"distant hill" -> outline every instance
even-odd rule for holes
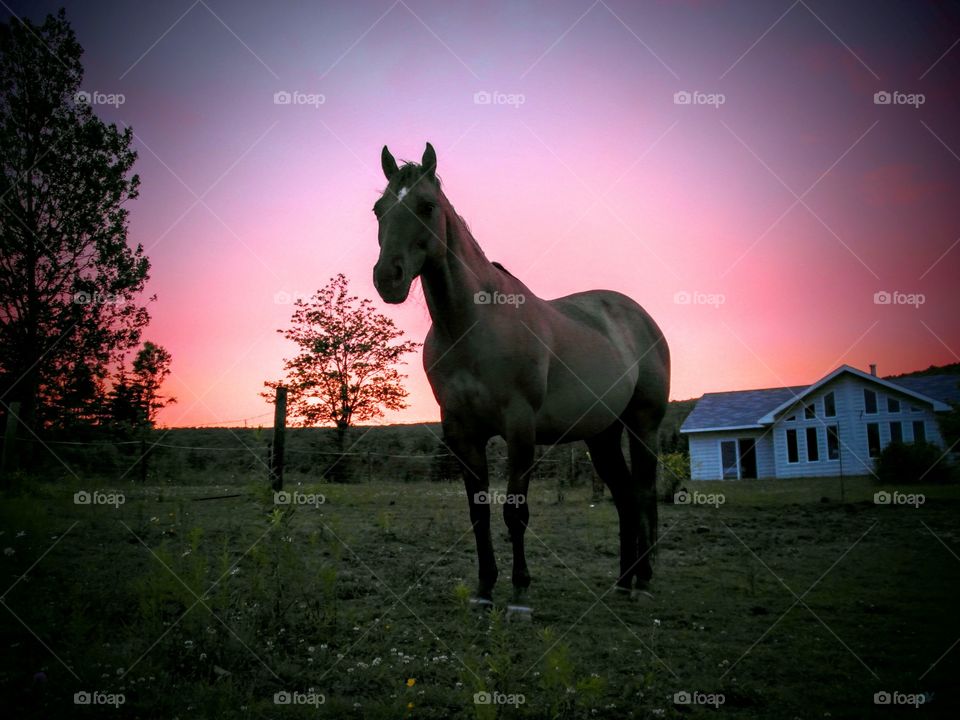
[[[960,375],[960,363],[953,363],[942,366],[936,366],[932,365],[924,370],[913,371],[897,375],[893,375],[885,376],[885,379],[893,379],[907,377],[919,377],[935,375]]]

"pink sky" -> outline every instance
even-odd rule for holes
[[[206,3],[141,8],[118,3],[66,4],[86,55],[88,89],[125,94],[125,104],[97,110],[106,119],[131,125],[137,135],[142,197],[132,206],[130,239],[144,245],[153,263],[149,291],[158,295],[146,337],[169,348],[175,361],[166,389],[180,400],[159,418],[166,425],[216,424],[241,418],[268,425],[270,408],[259,396],[264,380],[276,378],[292,347],[275,330],[286,325],[292,307],[274,302],[277,293],[309,294],[338,272],[346,273],[356,294],[369,297],[413,339],[422,340],[430,321],[418,287],[404,306],[386,306],[377,297],[370,276],[378,252],[372,205],[383,186],[378,153],[385,142],[398,158],[419,159],[426,139],[434,144],[445,191],[491,260],[499,261],[545,299],[590,288],[618,289],[639,301],[660,324],[672,349],[674,399],[696,397],[705,392],[812,382],[843,362],[863,368],[873,361],[887,374],[957,361],[960,210],[955,200],[960,174],[960,111],[950,81],[957,76],[956,21],[937,6],[811,3],[791,3],[661,2],[444,3],[410,1],[330,4]],[[409,409],[386,416],[388,423],[438,420],[439,413],[419,362],[409,357]],[[272,96],[282,90],[325,95],[323,105],[275,105]],[[923,294],[920,307],[874,304],[878,290]],[[722,106],[674,104],[678,90],[724,94]],[[876,105],[874,92],[924,93],[924,105]],[[479,90],[523,95],[520,106],[474,104]],[[676,303],[677,293],[723,295],[720,306]]]

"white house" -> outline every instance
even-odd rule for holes
[[[703,480],[858,475],[871,473],[875,459],[889,442],[927,441],[944,447],[936,415],[960,403],[960,375],[939,375],[884,379],[877,376],[874,364],[869,374],[845,364],[809,386],[803,386],[704,394],[679,430],[688,436],[692,479]]]

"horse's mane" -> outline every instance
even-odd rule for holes
[[[399,169],[397,176],[398,181],[403,186],[408,184],[412,184],[418,180],[423,173],[423,169],[421,165],[413,162],[406,162]],[[442,187],[440,176],[433,174],[438,188]]]
[[[507,275],[516,279],[503,265],[498,262],[494,261],[491,264],[499,270]]]

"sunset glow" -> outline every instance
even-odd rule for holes
[[[171,351],[174,369],[165,389],[180,400],[160,414],[161,426],[271,424],[270,407],[259,395],[265,380],[275,380],[292,348],[276,331],[290,321],[292,297],[309,294],[342,271],[356,294],[370,298],[413,339],[421,342],[431,322],[418,285],[405,305],[389,306],[378,299],[370,274],[378,253],[373,205],[385,183],[378,160],[384,143],[400,158],[418,160],[427,140],[434,145],[445,192],[491,260],[499,261],[544,299],[592,288],[616,289],[639,301],[664,329],[673,357],[673,400],[724,390],[810,383],[843,363],[891,374],[960,360],[957,290],[960,225],[960,109],[955,88],[960,52],[940,4],[871,4],[868,14],[853,4],[765,2],[621,2],[462,3],[388,1],[277,6],[269,3],[66,3],[84,53],[87,91],[123,95],[124,103],[97,107],[102,118],[134,128],[142,188],[131,210],[131,241],[143,244],[153,264],[148,291],[157,295],[146,337]],[[440,416],[418,357],[408,367],[409,409],[386,416],[386,422],[436,421]],[[13,10],[40,19],[55,3],[12,3]]]

